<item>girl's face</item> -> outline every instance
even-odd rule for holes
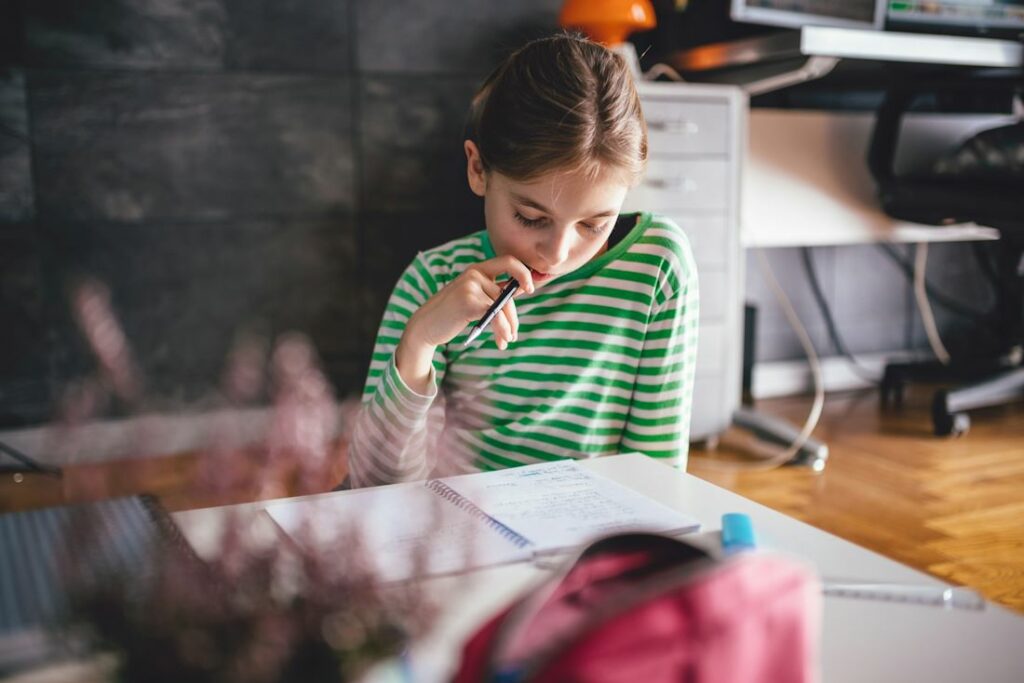
[[[552,172],[527,182],[516,181],[495,172],[484,172],[476,145],[471,141],[466,141],[469,183],[474,193],[484,198],[486,227],[496,255],[511,255],[532,269],[536,287],[575,270],[606,250],[607,241],[630,186],[616,173],[604,173],[593,179],[581,172]]]

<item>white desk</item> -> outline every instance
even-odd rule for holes
[[[971,224],[932,226],[899,221],[884,214],[877,201],[875,183],[867,169],[866,156],[875,114],[794,110],[752,109],[749,116],[749,144],[743,171],[741,213],[741,243],[746,247],[775,247],[845,245],[874,242],[917,242],[991,240],[999,238],[997,229]],[[980,130],[1010,122],[1009,116],[915,114],[907,116],[897,161],[898,170],[918,169],[939,154],[936,145],[950,146]]]
[[[994,604],[979,612],[826,597],[822,644],[822,680],[826,683],[849,681],[883,683],[902,681],[1016,683],[1024,680],[1024,618]],[[940,581],[708,483],[640,455],[633,454],[586,461],[584,465],[669,506],[701,519],[705,531],[717,531],[721,513],[744,512],[751,515],[763,546],[795,555],[815,565],[825,578],[944,585]],[[419,647],[414,662],[424,681],[443,680],[466,637],[485,619],[546,572],[524,563],[480,571],[464,576],[429,580],[428,587],[452,597],[436,633]],[[252,513],[256,532],[271,540],[277,532],[268,516],[261,512],[266,503],[175,513],[174,518],[201,555],[214,549],[218,523],[228,509]]]

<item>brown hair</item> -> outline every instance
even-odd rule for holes
[[[519,181],[530,180],[556,169],[581,170],[596,176],[602,169],[612,168],[624,174],[630,185],[642,174],[647,157],[647,133],[639,99],[629,67],[622,57],[580,35],[561,33],[553,36],[532,41],[512,54],[489,76],[472,101],[466,133],[478,146],[485,170],[493,170]]]

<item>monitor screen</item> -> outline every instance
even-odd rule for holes
[[[888,0],[886,18],[887,27],[893,30],[915,30],[933,32],[1001,36],[1011,37],[1024,32],[1024,0]]]
[[[884,17],[885,0],[731,0],[731,14],[732,20],[789,27],[797,27],[812,25],[875,29],[881,29]]]

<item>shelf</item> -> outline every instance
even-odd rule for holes
[[[895,32],[829,27],[809,26],[754,38],[711,44],[676,53],[667,60],[677,70],[690,74],[713,74],[713,80],[741,85],[752,95],[820,77],[828,73],[840,59],[854,59],[989,68],[1015,68],[1024,64],[1024,48],[1017,42],[986,38]]]

